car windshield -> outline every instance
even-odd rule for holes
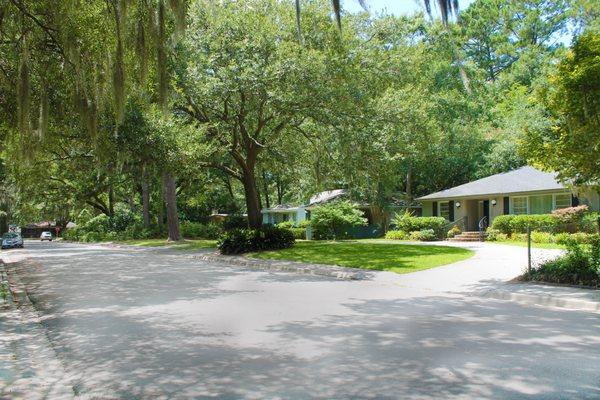
[[[3,239],[10,239],[18,237],[18,234],[14,233],[6,233],[3,235]]]

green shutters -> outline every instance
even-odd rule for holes
[[[503,214],[506,215],[510,214],[510,208],[509,197],[504,197],[503,200]]]
[[[432,204],[432,216],[436,217],[437,215],[438,217],[438,202],[434,201]]]
[[[454,215],[454,205],[453,201],[449,201],[448,203],[449,217],[449,221],[452,222],[455,220]]]

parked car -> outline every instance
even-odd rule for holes
[[[23,239],[20,234],[12,232],[8,232],[10,233],[5,233],[2,237],[2,243],[1,247],[2,249],[13,248],[23,248]]]
[[[41,241],[48,240],[48,241],[52,241],[53,239],[51,232],[47,231],[45,231],[41,233],[40,239]]]

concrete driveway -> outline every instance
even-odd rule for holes
[[[479,260],[483,265],[456,265],[400,276],[381,274],[368,281],[342,281],[324,277],[254,271],[203,262],[179,252],[154,249],[113,249],[97,246],[29,242],[26,249],[2,254],[7,261],[20,261],[14,269],[34,302],[44,334],[60,366],[61,379],[78,397],[106,399],[271,398],[320,398],[483,399],[487,398],[520,399],[600,399],[600,321],[598,313],[528,305],[476,296],[482,285],[496,284],[507,277],[488,272],[496,268],[490,259]],[[4,384],[0,396],[10,393],[10,384]],[[465,269],[476,268],[469,279]],[[511,250],[521,255],[525,249]]]

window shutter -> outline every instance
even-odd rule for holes
[[[438,216],[438,202],[433,202],[432,205],[432,214],[434,217]]]
[[[573,207],[575,207],[579,206],[579,198],[576,196],[572,195],[572,202],[571,202]]]
[[[453,201],[449,201],[448,203],[449,215],[449,221],[452,222],[453,222],[455,218],[454,217],[454,203]]]
[[[509,202],[509,197],[504,197],[503,200],[503,211],[504,215],[508,215],[510,213]]]

